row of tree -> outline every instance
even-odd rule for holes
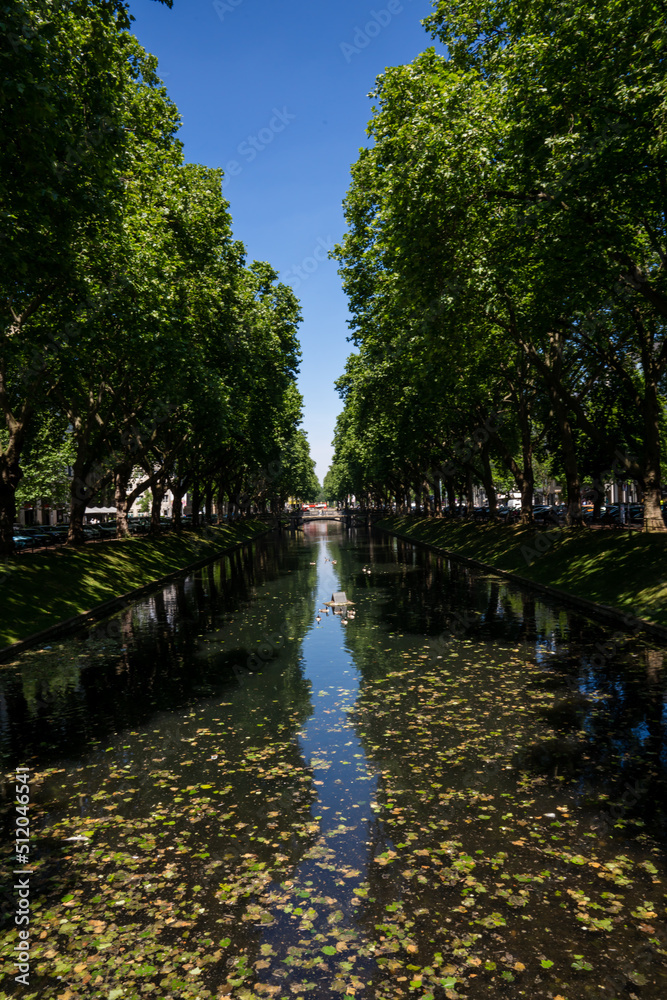
[[[307,440],[300,429],[302,400],[297,390],[299,302],[267,263],[247,264],[244,246],[233,238],[228,203],[222,198],[222,172],[185,162],[177,135],[179,116],[156,73],[156,60],[144,52],[131,32],[127,4],[118,0],[23,0],[2,6],[2,142],[0,146],[0,306],[3,316],[0,350],[0,553],[11,553],[18,490],[25,475],[25,495],[32,499],[60,477],[71,493],[70,542],[80,542],[86,505],[105,495],[114,497],[119,535],[127,532],[127,510],[150,487],[155,522],[166,490],[172,489],[176,518],[185,492],[192,494],[194,515],[215,496],[242,510],[255,503],[281,505],[291,494],[318,492]]]
[[[660,504],[664,447],[667,356],[667,98],[665,83],[667,24],[661,3],[650,0],[461,0],[455,4],[442,0],[425,24],[447,49],[444,57],[431,48],[409,65],[388,69],[377,81],[370,148],[361,150],[346,203],[348,233],[336,252],[351,305],[353,338],[358,348],[337,385],[346,405],[336,427],[334,464],[326,482],[329,493],[403,502],[406,495],[471,495],[474,483],[482,484],[493,509],[498,478],[510,476],[522,493],[522,517],[530,519],[537,460],[565,483],[569,524],[580,524],[582,491],[587,482],[601,499],[604,480],[635,480],[643,492],[646,529],[665,531]]]

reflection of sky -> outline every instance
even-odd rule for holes
[[[314,617],[335,592],[351,589],[341,577],[342,568],[331,563],[332,555],[325,537],[320,537],[317,551],[317,579],[316,598],[312,611],[313,625],[304,639],[302,650],[305,678],[311,682],[313,711],[298,735],[305,758],[312,761],[318,797],[312,808],[313,816],[321,816],[321,827],[325,832],[343,823],[356,826],[346,837],[345,852],[349,863],[360,863],[365,853],[369,825],[372,821],[371,802],[375,796],[377,780],[369,777],[363,746],[358,739],[348,718],[348,711],[355,705],[359,688],[359,676],[347,643],[343,625],[339,616],[322,614],[320,624]]]
[[[574,900],[568,913],[551,897],[557,873],[566,886],[611,888],[588,869],[556,868],[560,846],[598,858],[597,865],[623,850],[634,863],[647,855],[644,843],[581,840],[600,819],[599,805],[590,806],[590,794],[605,791],[605,808],[621,800],[620,817],[629,823],[653,804],[630,757],[623,746],[644,747],[661,701],[644,701],[643,674],[599,669],[590,663],[590,651],[603,631],[594,627],[567,647],[557,641],[512,642],[506,623],[496,629],[496,650],[488,649],[493,633],[462,641],[445,664],[427,653],[429,634],[409,631],[403,623],[424,621],[418,614],[426,585],[416,570],[401,581],[377,539],[372,578],[359,573],[370,554],[363,535],[348,543],[338,529],[328,536],[319,529],[284,541],[290,567],[267,579],[257,571],[253,601],[217,603],[200,587],[182,618],[192,641],[214,637],[209,658],[215,663],[217,635],[226,636],[230,647],[247,635],[254,643],[271,622],[298,620],[304,640],[268,662],[264,669],[228,684],[221,696],[202,699],[183,692],[131,732],[122,726],[89,757],[87,770],[53,775],[47,790],[52,811],[77,809],[75,796],[82,792],[81,815],[105,817],[109,794],[118,793],[132,838],[145,819],[169,851],[193,828],[182,865],[203,885],[197,860],[231,858],[257,858],[261,866],[286,853],[289,878],[281,885],[276,874],[268,907],[276,920],[263,927],[251,920],[256,895],[247,894],[243,919],[229,910],[229,936],[255,957],[261,942],[276,948],[275,969],[297,980],[299,965],[289,965],[304,943],[314,942],[307,963],[314,970],[323,940],[334,940],[330,917],[342,910],[337,926],[357,933],[349,953],[358,952],[364,974],[376,968],[363,950],[399,902],[412,926],[424,915],[465,935],[473,931],[466,908],[473,895],[461,886],[461,917],[454,916],[452,888],[424,874],[408,885],[442,838],[484,861],[509,844],[507,820],[515,815],[522,833],[541,836],[528,855],[510,851],[504,871],[521,878],[547,864],[554,874],[544,889],[544,905],[529,926],[492,897],[503,876],[486,866],[476,869],[479,887],[488,876],[484,913],[501,908],[520,930],[488,944],[497,957],[507,947],[538,969],[540,954],[562,947],[561,968],[569,969],[572,954],[581,946]],[[540,717],[557,700],[570,698],[569,676],[590,695],[592,736],[572,764],[586,772],[580,803],[572,802],[571,786],[554,784],[560,744],[569,744]],[[356,620],[345,626],[331,613],[316,624],[317,610],[338,589],[355,601]],[[222,790],[228,815],[214,807],[200,821],[174,793],[184,786],[205,803]],[[370,859],[394,844],[415,872],[373,866]],[[277,899],[316,910],[308,932],[275,903]],[[191,937],[195,951],[223,912],[214,901]],[[629,952],[635,925],[621,923],[613,929],[620,963]],[[441,621],[434,612],[449,599],[447,573],[443,572],[427,624]],[[418,940],[429,956],[437,948],[457,946],[453,936],[426,942],[430,929]],[[154,654],[170,648],[146,628],[145,648]],[[623,701],[602,700],[615,685],[617,672],[624,678]],[[645,871],[636,881],[632,906],[643,900]],[[525,671],[536,648],[545,666]],[[318,982],[310,996],[338,995]],[[390,985],[406,996],[411,990],[394,976]],[[555,818],[561,806],[572,806],[572,817]],[[466,798],[470,790],[486,793],[476,804]],[[359,700],[361,709],[353,724],[348,710]],[[394,611],[399,587],[405,596],[400,612]],[[534,907],[541,896],[538,884],[530,889]],[[361,904],[358,892],[368,882],[368,900]],[[200,662],[192,657],[185,669],[194,674]],[[121,905],[126,888],[120,884],[114,904]],[[544,739],[546,757],[532,756]],[[269,845],[268,829],[281,839]],[[472,584],[463,597],[479,595]],[[446,701],[429,705],[435,693]],[[463,793],[450,801],[449,788]],[[135,661],[147,671],[153,663]],[[608,723],[618,717],[618,732]]]
[[[640,744],[644,744],[650,737],[650,731],[646,723],[642,722],[631,730],[631,734]]]
[[[648,644],[631,636],[608,655],[601,652],[610,641],[610,629],[530,595],[504,582],[467,574],[464,582],[443,563],[441,569],[415,548],[378,535],[371,540],[364,532],[345,534],[338,526],[314,522],[296,536],[257,544],[260,557],[252,573],[252,598],[246,572],[226,563],[222,580],[216,575],[217,595],[207,595],[208,577],[169,584],[161,594],[149,596],[116,616],[120,624],[113,636],[104,632],[105,623],[60,644],[42,655],[25,654],[17,671],[6,669],[0,682],[0,740],[5,750],[26,740],[35,750],[48,738],[64,743],[102,728],[108,711],[109,727],[118,733],[127,719],[133,725],[153,710],[199,695],[199,683],[237,682],[230,671],[264,636],[285,633],[296,637],[270,661],[278,668],[294,656],[312,684],[314,713],[304,730],[303,745],[306,754],[331,753],[331,768],[321,775],[320,798],[332,814],[356,792],[367,804],[376,782],[361,781],[356,753],[364,754],[347,725],[347,714],[359,692],[359,676],[352,649],[366,650],[374,635],[390,635],[395,656],[428,641],[436,655],[434,639],[444,634],[451,652],[460,641],[446,629],[453,613],[469,614],[474,624],[464,636],[466,656],[494,644],[537,664],[562,685],[556,700],[583,694],[591,704],[581,706],[581,723],[589,742],[601,748],[606,758],[623,754],[628,746],[645,747],[650,733],[667,724],[667,706],[652,698],[648,703],[642,662]],[[355,601],[356,620],[345,626],[331,613],[316,624],[316,612],[339,589]],[[372,562],[372,576],[361,576],[361,565]],[[187,656],[187,667],[183,671],[177,658]],[[526,628],[520,614],[527,601]],[[297,638],[306,633],[302,649]]]
[[[550,636],[546,639],[540,638],[536,639],[534,653],[535,660],[537,664],[552,666],[551,657],[558,654],[557,642],[555,636]]]

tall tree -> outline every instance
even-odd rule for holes
[[[664,87],[664,53],[667,42],[667,25],[661,5],[650,0],[593,0],[585,5],[573,0],[553,5],[540,0],[496,0],[484,3],[466,0],[455,5],[440,2],[428,25],[447,44],[453,64],[477,75],[499,96],[501,116],[506,125],[503,146],[504,182],[495,186],[494,201],[516,204],[524,224],[538,235],[533,256],[551,276],[552,302],[560,302],[568,336],[579,336],[586,320],[596,320],[609,331],[617,324],[626,327],[632,362],[642,372],[637,401],[644,421],[641,469],[631,469],[644,481],[646,529],[665,531],[660,509],[660,427],[664,405],[661,390],[667,368],[667,238],[666,213],[667,94]],[[611,336],[598,356],[622,378],[615,336]]]
[[[88,273],[91,262],[104,282],[111,281],[113,264],[106,261],[103,245],[110,228],[121,226],[124,179],[136,140],[128,127],[128,109],[147,64],[138,57],[136,42],[125,29],[129,23],[126,4],[75,0],[54,5],[46,0],[25,0],[2,6],[3,33],[0,57],[4,83],[0,100],[3,135],[0,150],[0,305],[3,315],[0,336],[0,404],[7,432],[0,453],[0,552],[11,552],[16,488],[21,479],[20,456],[28,426],[43,389],[54,379],[53,366],[77,333],[80,314],[96,307]],[[157,87],[153,66],[149,68],[150,86]],[[172,133],[178,123],[174,112]]]

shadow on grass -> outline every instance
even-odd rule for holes
[[[390,518],[380,522],[379,526],[397,532],[417,542],[421,541],[482,562],[540,584],[559,588],[573,595],[615,608],[661,625],[667,625],[667,535],[651,535],[642,533],[563,529],[549,533],[537,527],[482,525],[469,522],[455,524],[437,519]]]
[[[0,649],[60,622],[92,610],[99,605],[156,581],[169,574],[249,540],[267,529],[260,522],[213,529],[204,536],[190,532],[186,535],[169,535],[154,539],[111,540],[77,549],[66,548],[15,557],[6,567],[0,579]]]

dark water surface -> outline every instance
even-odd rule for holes
[[[667,997],[665,649],[641,637],[623,634],[473,570],[387,537],[312,523],[296,537],[263,539],[174,584],[85,633],[26,654],[0,669],[0,752],[3,761],[4,871],[14,872],[14,767],[31,768],[30,985],[15,984],[16,894],[7,879],[2,914],[3,998],[267,998],[522,997],[568,1000],[663,1000]],[[350,618],[316,612],[339,589],[354,602]]]

